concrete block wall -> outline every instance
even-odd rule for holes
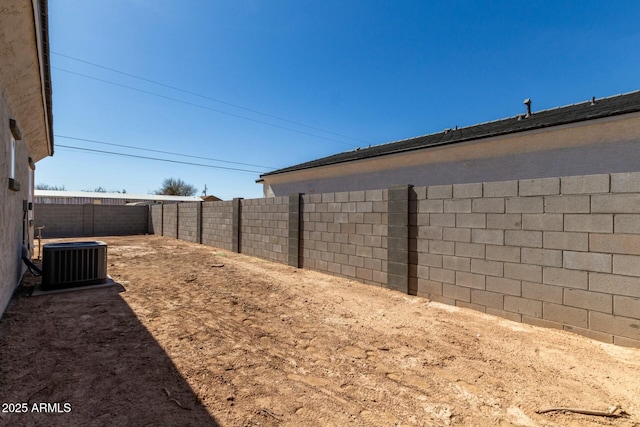
[[[178,213],[179,215],[178,207],[178,203],[173,204],[166,204],[162,206],[163,211],[162,218],[162,225],[163,235],[169,237],[178,238]]]
[[[107,205],[85,205],[85,215],[88,209],[93,210],[93,236],[126,235],[145,234],[149,232],[149,223],[148,206],[129,206]]]
[[[44,238],[71,237],[83,236],[84,232],[84,205],[72,205],[36,204],[34,207],[34,223],[36,227],[44,226],[45,228],[41,231]]]
[[[240,200],[241,206],[239,251],[245,254],[267,259],[287,264],[288,246],[289,197],[275,197],[270,198]]]
[[[162,235],[162,224],[163,206],[160,204],[149,205],[149,233],[154,234],[158,234]]]
[[[194,203],[183,203],[177,204],[178,216],[180,219],[180,226],[178,229],[178,237],[179,239],[196,243],[201,243],[201,216],[202,210],[201,203],[196,202]]]
[[[388,208],[387,204],[388,190],[360,191],[303,195],[301,205],[302,219],[300,224],[301,236],[301,266],[361,281],[365,283],[377,285],[387,285],[387,232]]]
[[[301,254],[300,236],[301,212],[301,199],[302,195],[298,193],[289,196],[288,207],[288,245],[287,264],[293,267],[300,268],[302,259]]]
[[[222,248],[228,250],[232,250],[232,220],[233,210],[232,201],[213,201],[202,203],[202,243],[206,245]]]
[[[527,323],[572,331],[603,341],[640,347],[640,173],[612,174],[436,186],[415,188],[415,211],[410,226],[412,257],[416,265],[409,287],[418,295],[449,304],[465,307]]]
[[[416,187],[408,185],[388,189],[301,195],[203,204],[201,242],[291,265],[320,271],[527,323],[570,331],[603,341],[628,346],[640,346],[640,172]],[[175,205],[164,205],[162,226],[163,235],[187,239],[186,234],[175,230],[186,220]]]
[[[89,205],[91,204],[78,205],[36,204],[34,208],[34,226],[46,226],[42,231],[42,236],[46,238],[69,237],[84,237],[118,235],[126,235],[145,234],[149,232],[148,211],[148,206]]]

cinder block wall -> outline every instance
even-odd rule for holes
[[[303,195],[301,208],[302,214],[301,228],[302,267],[330,273],[364,282],[369,284],[382,285],[387,283],[387,190],[370,190],[362,191]]]
[[[178,229],[178,238],[182,240],[198,243],[200,242],[200,237],[199,235],[201,220],[199,215],[200,203],[184,203],[176,204],[177,208],[179,211],[178,215],[180,223],[180,227]]]
[[[163,210],[162,204],[156,204],[148,206],[150,210],[149,221],[150,219],[149,228],[149,233],[154,234],[158,234],[162,235],[162,217],[163,213],[162,208]]]
[[[418,295],[449,304],[465,307],[527,323],[572,331],[603,341],[626,345],[640,346],[640,172],[585,176],[423,187],[415,189],[417,210],[411,225],[413,256],[417,266],[411,287]]]
[[[236,251],[280,262],[329,273],[526,323],[570,331],[615,344],[640,347],[640,172],[417,187],[404,186],[385,190],[357,191],[210,203],[203,206],[202,243],[229,249],[236,233],[241,237]],[[176,208],[165,204],[164,235],[176,237]],[[289,251],[288,245],[298,242],[298,248]]]
[[[169,237],[178,238],[178,203],[173,204],[167,204],[163,205],[162,225],[163,235]]]
[[[118,235],[125,235],[144,234],[148,232],[148,206],[142,206],[90,205],[68,205],[46,204],[36,204],[34,210],[34,226],[46,226],[42,231],[42,236],[46,238],[71,237],[84,237]]]
[[[46,227],[42,230],[42,236],[48,238],[83,236],[84,230],[84,210],[83,205],[66,205],[44,204],[36,204],[34,207],[34,225],[38,227],[42,226]]]
[[[148,225],[148,206],[129,206],[107,205],[83,205],[86,207],[92,206],[93,210],[93,236],[126,235],[145,234],[149,232]]]
[[[213,201],[211,202],[204,202],[202,208],[202,243],[206,245],[222,248],[228,250],[232,250],[232,216],[233,212],[232,201]]]
[[[288,243],[288,197],[268,198],[241,200],[240,230],[240,251],[246,254],[283,263],[287,263]]]

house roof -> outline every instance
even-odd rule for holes
[[[392,154],[491,137],[557,126],[636,112],[640,112],[640,90],[629,93],[603,98],[589,100],[584,102],[556,108],[534,112],[528,117],[524,114],[498,120],[456,129],[448,129],[444,131],[341,153],[277,170],[260,175],[262,177],[318,167],[371,158]]]

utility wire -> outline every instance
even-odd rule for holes
[[[152,80],[92,62],[56,52],[50,52],[53,54],[96,67],[154,84],[174,90],[233,107],[268,117],[311,129],[338,136],[367,144],[367,141],[331,131],[274,115],[257,110],[204,95],[177,87]]]
[[[181,164],[195,166],[226,170],[233,171],[255,173],[259,174],[264,173],[264,171],[260,171],[243,169],[204,164],[180,161],[176,160],[164,159],[130,154],[99,150],[56,144],[56,147],[61,147],[71,149],[91,152],[95,153],[115,155],[119,156],[150,160]]]
[[[225,163],[247,166],[269,169],[275,169],[274,167],[229,161],[212,158],[177,153],[159,150],[152,149],[119,144],[100,141],[89,139],[60,135],[56,134],[55,137],[60,138],[88,142],[105,145],[132,149],[144,151],[160,153],[203,160],[207,160]]]
[[[153,92],[133,87],[107,80],[75,72],[61,68],[52,66],[51,68],[74,75],[124,88],[142,93],[181,103],[203,109],[254,122],[294,132],[329,141],[335,142],[352,147],[353,145],[336,139],[325,137],[300,130],[295,129],[251,118],[237,114],[194,103],[163,95]]]

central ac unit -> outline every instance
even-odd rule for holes
[[[59,289],[107,283],[107,243],[94,241],[92,242],[71,242],[46,244],[43,248],[42,281],[42,290],[48,290]]]

